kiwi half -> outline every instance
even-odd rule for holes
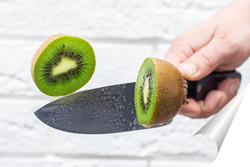
[[[95,56],[93,49],[90,44],[86,41],[78,37],[61,34],[57,34],[50,37],[40,46],[33,57],[31,64],[31,71],[32,77],[35,83],[41,92],[51,96],[57,96],[66,95],[73,92],[77,90],[83,86],[89,81],[92,76],[94,72],[96,63]]]
[[[138,122],[146,127],[151,127],[152,125],[167,124],[179,111],[182,105],[188,104],[188,100],[186,99],[187,91],[187,83],[177,68],[170,63],[166,61],[160,59],[152,58],[146,58],[143,63],[139,71],[136,82],[135,87],[135,105]]]

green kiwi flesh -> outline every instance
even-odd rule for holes
[[[146,59],[140,69],[138,77],[136,82],[135,89],[135,100],[136,112],[139,123],[145,125],[149,124],[150,121],[153,114],[155,102],[156,100],[156,74],[154,64],[152,60],[150,59]]]
[[[166,61],[160,59],[152,58],[146,58],[143,63],[139,71],[136,82],[135,87],[135,106],[138,122],[146,127],[150,127],[154,125],[167,124],[179,111],[182,105],[188,105],[188,100],[186,99],[187,91],[187,82],[182,76],[178,69],[170,63]]]
[[[79,89],[83,86],[89,81],[92,76],[94,72],[96,63],[95,56],[93,49],[90,44],[86,41],[78,37],[62,35],[53,40],[46,46],[38,57],[37,60],[31,63],[35,63],[32,75],[35,82],[38,88],[44,93],[51,96],[57,96],[66,95],[75,91]]]

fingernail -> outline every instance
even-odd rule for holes
[[[194,117],[198,115],[197,114],[192,112],[182,112],[179,114],[190,117]]]
[[[192,75],[196,74],[198,70],[197,71],[197,67],[193,64],[189,63],[188,64],[184,64],[183,66],[183,70],[187,73],[191,75]]]
[[[221,98],[219,101],[219,105],[218,103],[219,108],[221,108],[225,105],[226,99],[227,98]]]
[[[240,84],[241,83],[237,81],[237,82],[231,85],[230,88],[230,93],[231,95],[235,95],[239,88]]]

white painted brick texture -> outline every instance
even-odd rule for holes
[[[14,1],[0,0],[0,167],[34,167],[52,167],[56,166],[65,167],[71,166],[102,167],[125,167],[129,166],[146,167],[192,167],[205,166],[213,161],[216,155],[216,148],[214,143],[210,138],[203,136],[191,137],[210,119],[192,119],[178,115],[169,126],[142,131],[119,134],[97,135],[83,135],[67,133],[50,128],[38,120],[33,113],[40,107],[57,98],[48,96],[41,93],[32,81],[30,70],[30,65],[32,57],[39,45],[51,34],[60,33],[70,34],[87,39],[92,45],[96,54],[96,69],[94,75],[88,84],[79,90],[89,89],[104,86],[135,81],[140,65],[147,56],[162,58],[171,45],[173,39],[186,30],[207,19],[228,4],[232,0],[212,0],[208,1],[200,0],[156,0],[152,1],[136,0],[89,0],[79,1],[56,0],[30,1],[26,0]],[[242,88],[249,82],[249,60],[239,70],[243,76]]]

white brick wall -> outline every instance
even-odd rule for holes
[[[70,166],[103,167],[123,167],[127,166],[148,167],[162,167],[205,166],[214,160],[216,153],[215,145],[210,139],[204,136],[190,137],[206,123],[209,119],[200,119],[194,120],[181,116],[177,116],[171,125],[156,129],[120,134],[96,135],[81,135],[62,132],[51,128],[40,122],[32,113],[37,109],[56,98],[46,96],[39,91],[32,80],[30,72],[30,63],[33,55],[43,40],[52,34],[57,33],[72,34],[87,39],[92,45],[96,54],[97,63],[96,70],[93,77],[87,85],[80,90],[122,83],[136,81],[137,72],[143,60],[149,56],[163,58],[173,39],[179,34],[211,16],[229,3],[232,0],[212,0],[208,1],[202,0],[156,0],[152,1],[138,0],[85,0],[79,1],[56,0],[30,1],[26,0],[12,1],[0,0],[0,138],[0,167],[13,167],[17,166],[24,167],[52,167],[57,166],[66,167]],[[248,72],[250,63],[248,60],[239,70],[243,76],[242,88],[250,81]]]

